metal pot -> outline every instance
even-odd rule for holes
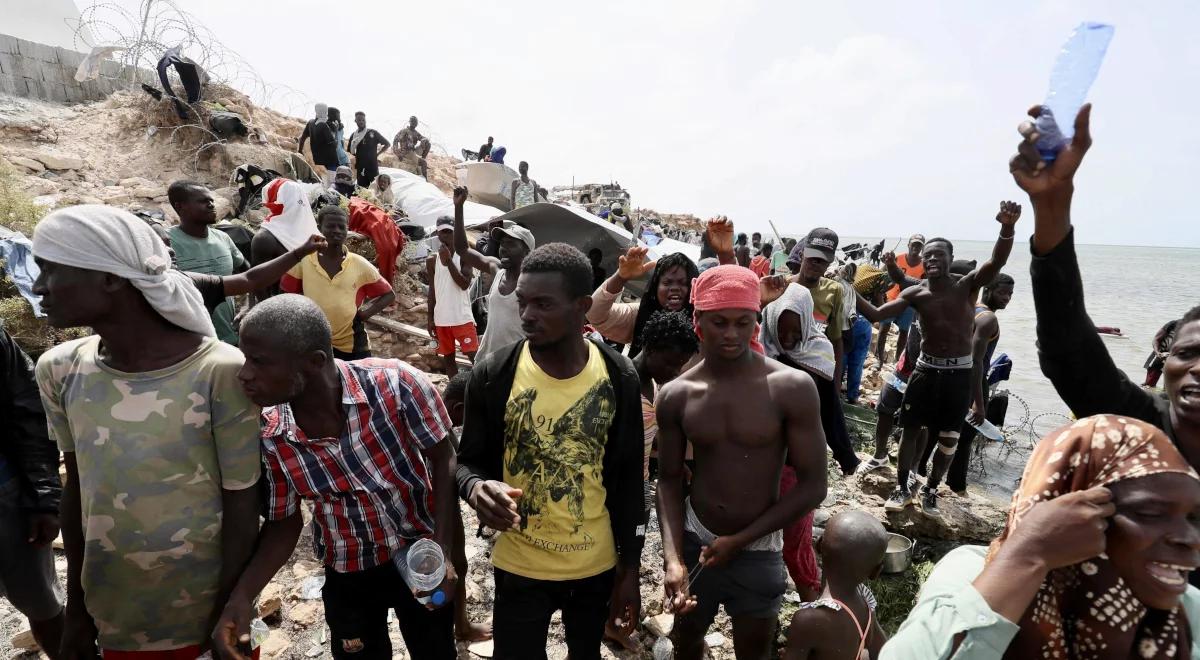
[[[889,540],[883,563],[883,572],[887,574],[895,574],[905,572],[911,565],[914,542],[907,537],[893,533],[889,533]]]

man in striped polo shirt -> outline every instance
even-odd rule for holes
[[[421,604],[392,559],[417,539],[432,538],[450,558],[456,509],[452,425],[441,398],[422,373],[398,360],[373,359],[348,362],[334,359],[330,326],[320,307],[306,297],[284,293],[255,306],[241,323],[241,347],[247,359],[238,378],[250,399],[263,406],[262,446],[268,499],[257,550],[240,578],[214,633],[214,649],[224,658],[245,657],[237,648],[248,636],[254,598],[292,554],[302,529],[299,499],[313,500],[314,549],[325,565],[323,596],[334,659],[391,659],[392,653],[387,627],[387,609],[395,609],[406,647],[414,660],[455,658],[452,600],[458,578],[450,561],[445,562],[445,578],[439,589],[447,601],[441,606]]]

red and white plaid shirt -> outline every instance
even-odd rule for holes
[[[445,439],[453,428],[440,396],[421,372],[398,360],[369,359],[350,363],[337,360],[348,424],[340,437],[309,439],[296,424],[290,403],[263,409],[262,451],[269,494],[267,520],[279,520],[297,512],[300,498],[314,500],[315,551],[325,564],[340,572],[362,571],[387,561],[395,549],[434,532],[433,497],[430,473],[422,451]]]

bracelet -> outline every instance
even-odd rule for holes
[[[1007,236],[1001,235],[999,236],[998,240],[1013,240],[1015,237],[1015,233],[1012,235]]]

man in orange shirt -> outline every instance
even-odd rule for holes
[[[875,353],[880,366],[886,363],[886,340],[893,322],[898,328],[897,357],[906,344],[909,329],[914,318],[914,309],[908,308],[898,316],[880,323],[877,343]],[[910,237],[908,244],[908,253],[895,257],[894,265],[901,272],[913,279],[923,279],[925,269],[922,259],[922,252],[926,238],[921,234],[915,234]],[[888,301],[895,300],[901,290],[900,284],[896,284],[886,293]],[[900,279],[893,275],[891,279],[895,281]],[[889,275],[893,272],[889,262]]]

